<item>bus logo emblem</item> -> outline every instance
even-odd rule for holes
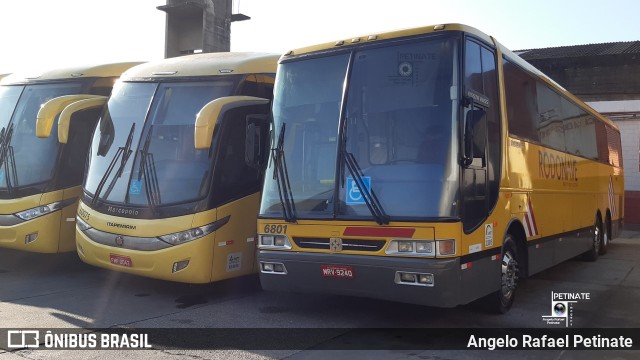
[[[340,238],[330,238],[330,250],[336,252],[342,251],[342,239]]]
[[[123,246],[124,244],[124,237],[121,235],[117,235],[115,238],[115,244],[119,246]]]

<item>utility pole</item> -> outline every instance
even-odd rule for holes
[[[251,19],[247,16],[242,14],[232,14],[232,0],[168,0],[166,5],[157,7],[157,9],[166,12],[165,41],[165,58],[203,52],[230,52],[230,42],[231,22]]]

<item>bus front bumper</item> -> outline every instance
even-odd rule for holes
[[[344,295],[371,298],[438,307],[455,307],[461,303],[460,295],[461,271],[459,258],[445,259],[427,259],[316,253],[306,253],[266,250],[259,250],[258,256],[261,286],[266,290]],[[402,273],[427,276],[432,275],[433,284],[412,283],[401,279]],[[264,263],[281,264],[276,271],[264,271]]]
[[[177,246],[153,251],[145,251],[133,250],[115,246],[109,246],[93,241],[83,232],[76,228],[76,241],[78,256],[86,263],[98,267],[156,279],[188,283],[211,283],[212,246],[212,242],[204,238]],[[183,269],[179,267],[186,265]]]
[[[61,211],[56,211],[49,214],[30,220],[7,226],[0,226],[0,247],[24,251],[43,253],[59,253]],[[1,215],[5,217],[10,215]]]

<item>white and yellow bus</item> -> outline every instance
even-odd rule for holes
[[[143,276],[186,283],[206,283],[257,272],[255,249],[255,224],[268,148],[269,114],[278,56],[273,54],[253,53],[207,53],[168,59],[138,66],[125,73],[115,88],[93,136],[83,194],[77,216],[77,251],[82,260],[92,265]]]
[[[623,175],[619,132],[617,127],[486,34],[461,24],[446,24],[356,37],[288,52],[280,59],[273,103],[273,148],[267,169],[258,222],[260,279],[263,289],[352,295],[451,308],[484,297],[493,310],[504,312],[512,305],[518,280],[580,254],[594,260],[618,233],[623,219]]]
[[[90,139],[101,110],[115,82],[122,72],[138,63],[117,63],[96,66],[68,68],[48,71],[30,76],[15,74],[3,78],[0,84],[0,247],[45,253],[75,251],[75,219]]]

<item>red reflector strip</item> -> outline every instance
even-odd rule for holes
[[[493,255],[491,258],[492,262],[494,260],[499,260],[501,256],[502,255],[497,254],[499,255]]]
[[[472,263],[470,262],[464,264],[462,264],[461,267],[462,270],[469,269],[472,267]]]
[[[358,236],[381,237],[390,237],[411,238],[415,232],[415,228],[393,228],[371,227],[347,227],[342,235],[347,236]]]

